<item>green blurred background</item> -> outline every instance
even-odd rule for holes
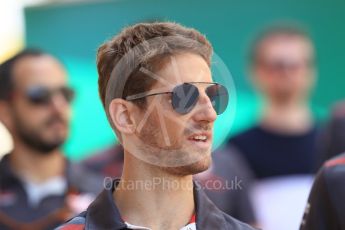
[[[98,96],[95,57],[98,46],[107,39],[121,30],[124,26],[143,21],[166,20],[177,22],[189,27],[194,27],[206,35],[213,45],[216,53],[231,72],[234,84],[229,87],[236,87],[236,92],[232,92],[232,103],[229,112],[221,116],[216,125],[216,146],[230,136],[252,125],[257,119],[260,113],[261,101],[260,97],[253,92],[246,68],[249,45],[257,32],[269,25],[284,22],[294,23],[307,29],[315,43],[317,53],[318,75],[318,81],[311,100],[311,106],[318,120],[326,117],[331,105],[336,101],[345,97],[345,93],[341,89],[345,82],[345,71],[344,67],[345,53],[345,31],[343,23],[345,19],[345,1],[341,0],[326,1],[322,0],[296,0],[282,1],[268,0],[256,1],[216,0],[212,1],[180,0],[171,1],[165,0],[119,0],[117,1],[85,1],[44,5],[25,8],[26,38],[26,46],[43,48],[60,58],[67,67],[71,84],[77,90],[77,97],[74,103],[74,112],[71,135],[65,146],[66,153],[69,158],[76,160],[84,158],[97,150],[102,149],[114,143],[116,139],[108,124]]]

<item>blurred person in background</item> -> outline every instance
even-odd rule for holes
[[[326,162],[317,175],[312,188],[301,225],[299,230],[345,230],[345,179],[345,153],[335,157],[334,157]]]
[[[33,49],[25,49],[0,65],[0,119],[12,135],[14,147],[12,151],[3,157],[0,163],[0,229],[33,229],[40,230],[53,228],[84,208],[83,203],[88,204],[90,197],[85,193],[81,196],[82,191],[87,188],[86,182],[80,174],[74,173],[60,148],[68,136],[71,111],[70,104],[75,93],[67,84],[67,77],[65,69],[57,59],[41,50]]]
[[[313,118],[309,103],[309,95],[314,85],[316,75],[314,47],[310,38],[304,31],[298,28],[284,25],[267,28],[257,38],[252,45],[250,61],[251,79],[255,87],[264,98],[264,105],[259,123],[253,127],[231,138],[228,144],[239,152],[247,162],[257,179],[252,189],[251,196],[258,222],[267,230],[276,229],[297,229],[299,225],[313,178],[313,174],[317,167],[318,157],[316,145],[319,129]]]
[[[212,153],[212,163],[209,169],[204,172],[195,175],[195,179],[202,185],[205,190],[206,195],[224,212],[240,220],[253,226],[258,226],[252,203],[249,194],[253,180],[253,174],[245,161],[238,151],[230,146],[223,146]]]
[[[116,144],[109,147],[95,152],[90,154],[91,156],[80,162],[81,167],[85,168],[96,175],[100,178],[110,177],[117,178],[121,177],[123,166],[124,156],[124,152],[123,148],[120,144]],[[95,186],[99,188],[101,192],[103,182],[100,180],[95,181]]]
[[[318,148],[320,156],[320,165],[326,161],[340,154],[345,151],[345,102],[341,101],[336,103],[332,109],[330,117],[322,129],[319,148]]]
[[[344,216],[345,210],[345,156],[344,152],[345,150],[345,105],[344,101],[336,103],[332,110],[331,115],[322,132],[320,140],[320,162],[324,165],[319,171],[316,177],[311,191],[309,197],[308,202],[305,208],[305,212],[301,223],[300,230],[326,230],[330,229],[335,230],[345,230],[345,220]]]
[[[252,47],[250,69],[254,85],[264,97],[264,106],[259,124],[232,138],[229,142],[240,151],[248,162],[256,177],[260,179],[284,175],[303,174],[313,173],[317,159],[315,147],[318,130],[308,104],[309,94],[314,84],[315,79],[314,52],[313,44],[307,34],[301,30],[291,27],[273,27],[266,30],[257,38]]]

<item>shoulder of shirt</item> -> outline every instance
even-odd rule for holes
[[[345,167],[345,153],[344,153],[342,154],[341,154],[325,162],[327,163],[324,164],[324,168],[331,168],[339,166],[341,167]]]
[[[343,181],[345,177],[345,153],[342,154],[337,156],[325,162],[322,168],[319,173],[319,177],[321,176],[326,182],[327,186],[333,188],[333,187],[337,187],[338,189],[343,188],[345,192],[345,186],[343,182]]]
[[[225,228],[223,229],[240,230],[254,230],[256,229],[251,226],[238,220],[223,212],[222,211],[225,221],[227,222],[228,226]]]
[[[67,221],[66,223],[55,229],[56,230],[83,230],[85,228],[86,216],[86,211],[83,212]]]
[[[81,230],[85,229],[86,215],[86,211],[82,213],[75,217],[74,217],[61,226],[55,229],[56,230]],[[254,228],[244,223],[237,220],[223,212],[222,212],[226,223],[229,225],[225,228],[223,229],[239,230],[254,230]]]

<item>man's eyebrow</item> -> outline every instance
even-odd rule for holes
[[[145,74],[152,78],[153,78],[153,79],[158,81],[164,85],[174,86],[172,85],[174,84],[172,84],[163,78],[149,70],[143,67],[142,67],[138,70]]]

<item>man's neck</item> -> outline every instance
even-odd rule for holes
[[[49,153],[40,153],[35,150],[28,147],[19,143],[15,143],[14,146],[15,146],[10,156],[10,164],[13,170],[18,176],[24,180],[27,180],[33,183],[42,183],[54,177],[61,176],[64,174],[65,166],[65,160],[63,154],[58,150],[54,150]]]
[[[153,229],[179,229],[187,224],[194,213],[194,201],[192,176],[174,176],[154,166],[135,160],[134,161],[132,156],[130,161],[126,156],[123,173],[120,184],[117,187],[113,195],[122,217],[128,223]],[[127,157],[129,154],[125,154]]]
[[[263,115],[261,124],[265,127],[272,130],[283,133],[292,134],[304,133],[311,128],[313,121],[311,112],[306,102],[295,102],[279,103],[271,101],[268,101],[263,111]]]

